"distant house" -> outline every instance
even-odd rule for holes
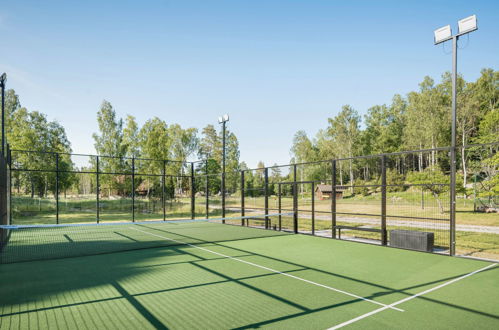
[[[315,193],[316,197],[320,200],[329,199],[331,199],[332,193],[332,187],[331,185],[323,184],[317,184],[315,189]],[[336,199],[341,199],[343,196],[343,192],[348,188],[341,186],[343,187],[336,187]]]
[[[141,196],[148,196],[152,188],[152,184],[150,184],[148,180],[145,180],[141,182],[138,187],[135,188],[135,191],[136,195]]]

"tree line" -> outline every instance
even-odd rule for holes
[[[168,160],[165,173],[173,178],[167,181],[168,192],[180,194],[187,191],[189,183],[183,176],[188,175],[190,170],[185,162],[194,158],[207,160],[196,164],[195,170],[198,175],[209,173],[207,180],[196,180],[196,191],[204,191],[207,181],[210,195],[220,193],[221,181],[222,134],[214,125],[208,125],[201,130],[183,127],[156,117],[147,120],[141,127],[134,116],[119,117],[110,102],[104,100],[97,113],[98,131],[92,135],[97,154],[110,157],[90,158],[89,165],[77,167],[70,155],[71,144],[62,125],[47,119],[46,115],[22,107],[18,96],[13,89],[6,91],[6,126],[7,140],[11,149],[57,152],[58,156],[52,153],[13,152],[14,167],[32,171],[13,173],[13,184],[17,191],[42,197],[55,192],[55,169],[59,169],[59,191],[76,190],[80,193],[94,191],[96,187],[95,176],[83,176],[69,171],[81,171],[111,173],[150,173],[161,174],[165,165],[160,161],[146,161],[138,159]],[[426,76],[419,85],[419,89],[404,96],[396,94],[390,104],[376,105],[369,108],[363,117],[351,105],[344,105],[337,115],[327,119],[327,128],[319,130],[312,139],[303,131],[297,131],[292,142],[291,163],[309,162],[418,149],[433,149],[450,145],[451,99],[451,75],[444,72],[440,84]],[[489,143],[499,141],[499,72],[492,69],[483,69],[479,78],[473,82],[466,82],[462,76],[458,77],[458,102],[457,133],[459,146],[464,146],[473,143]],[[405,182],[424,183],[433,180],[445,180],[449,168],[448,155],[435,150],[416,154],[403,160],[391,160],[388,179],[392,185]],[[480,173],[479,180],[489,194],[499,195],[499,162],[497,145],[467,153],[463,147],[459,155],[459,184],[464,190],[475,173]],[[373,174],[378,170],[376,162],[365,160],[338,162],[338,184],[352,186],[352,192],[368,194],[367,189],[354,190],[355,183],[375,182],[380,179]],[[239,143],[235,133],[227,131],[226,170],[227,190],[234,193],[241,185],[238,171],[248,169],[247,165],[240,161]],[[121,195],[131,195],[131,175],[108,175],[101,176],[100,186],[110,194],[114,191]],[[330,179],[330,167],[309,165],[299,167],[297,179],[323,181]],[[263,170],[246,172],[245,185],[248,195],[258,196],[262,195]],[[160,191],[161,177],[138,176],[134,185],[149,194]],[[274,167],[269,170],[270,194],[277,193],[276,181],[290,181],[291,172]],[[256,168],[263,169],[266,165],[260,161]]]
[[[56,172],[58,168],[58,188],[61,193],[71,189],[83,193],[96,191],[96,180],[95,175],[72,173],[100,171],[101,175],[99,185],[103,193],[125,195],[131,195],[131,171],[145,175],[138,175],[134,183],[135,187],[146,190],[148,195],[154,191],[159,191],[161,184],[161,175],[163,170],[170,179],[165,183],[168,192],[182,194],[188,189],[188,181],[184,178],[190,174],[189,160],[196,158],[206,160],[198,163],[195,169],[196,173],[217,173],[221,172],[222,144],[222,136],[213,125],[208,125],[200,132],[195,128],[184,128],[177,124],[170,124],[157,117],[147,120],[141,127],[134,117],[129,115],[124,119],[118,117],[110,101],[103,101],[97,113],[98,132],[93,134],[94,145],[96,152],[101,157],[89,156],[88,165],[78,167],[71,156],[72,148],[64,127],[56,121],[49,121],[45,115],[37,111],[30,111],[21,105],[20,99],[13,89],[8,89],[5,96],[6,112],[6,138],[12,153],[13,168],[27,170],[28,171],[12,171],[13,187],[17,192],[42,197],[56,192]],[[234,133],[227,129],[226,158],[226,168],[229,173],[239,171],[239,143]],[[220,189],[220,177],[212,177],[212,190]],[[155,175],[148,178],[148,174]]]
[[[369,108],[363,117],[351,105],[344,105],[337,115],[327,119],[327,127],[318,131],[314,138],[310,138],[305,131],[298,131],[294,137],[291,150],[292,162],[298,163],[337,158],[349,158],[357,156],[390,153],[406,150],[432,149],[450,146],[451,132],[451,106],[452,86],[451,75],[447,72],[442,75],[441,83],[437,83],[427,75],[419,85],[419,90],[411,92],[404,96],[398,94],[393,96],[391,104],[375,105]],[[458,100],[457,125],[457,144],[462,147],[458,156],[459,165],[460,185],[464,190],[476,172],[483,174],[481,181],[488,186],[490,194],[499,195],[499,166],[498,145],[486,147],[481,151],[463,148],[467,145],[472,144],[499,142],[499,72],[492,69],[483,69],[479,78],[473,82],[466,82],[462,76],[458,76],[457,85]],[[449,165],[448,154],[435,151],[417,153],[410,161],[415,172],[428,174],[426,175],[416,174],[399,176],[396,180],[401,183],[410,178],[414,182],[426,182],[437,177],[441,180],[448,171]],[[369,181],[369,175],[365,175],[369,162],[364,161],[339,162],[339,183],[353,185],[357,180],[363,182]],[[398,164],[393,164],[399,173],[403,172]]]

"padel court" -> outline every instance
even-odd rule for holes
[[[232,225],[228,222],[195,220],[82,226],[12,226],[4,230],[4,246],[1,254],[0,277],[0,329],[222,329],[265,328],[324,329],[332,328],[383,329],[459,328],[490,329],[499,328],[499,267],[496,263],[398,249],[298,234]]]

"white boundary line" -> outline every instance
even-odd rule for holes
[[[496,262],[485,267],[449,281],[437,286],[408,297],[386,306],[375,310],[337,325],[330,328],[328,330],[338,329],[380,312],[413,299],[423,295],[434,291],[468,277],[485,270],[494,266],[498,265]]]
[[[298,280],[317,286],[333,291],[347,295],[368,302],[378,305],[383,306],[383,309],[390,308],[398,311],[403,312],[404,310],[388,305],[379,302],[351,293],[322,284],[308,280],[286,273],[267,267],[237,258],[226,255],[201,247],[191,244],[180,241],[160,235],[134,228],[131,229],[154,236],[186,245],[195,248],[217,255],[226,258],[250,265],[273,272],[274,273],[289,277]]]

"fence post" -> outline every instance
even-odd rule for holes
[[[296,164],[293,164],[293,215],[293,221],[294,233],[298,233],[298,209],[297,190],[297,185],[296,181],[297,175],[297,168]]]
[[[283,230],[282,229],[282,218],[281,213],[282,205],[281,203],[282,185],[281,183],[278,183],[278,209],[279,217],[278,215],[279,227],[279,231]]]
[[[312,215],[311,214],[312,227],[312,235],[315,235],[315,197],[314,186],[314,182],[312,182],[311,185],[311,203],[312,211],[311,209]]]
[[[8,174],[8,187],[9,185],[8,203],[9,211],[8,216],[8,220],[7,224],[12,224],[12,152],[8,143],[7,146],[7,154]]]
[[[455,254],[456,240],[455,235],[456,237],[456,158],[455,135],[452,139],[452,144],[450,152],[451,173],[450,174],[450,219],[449,227],[450,231],[449,240],[450,238],[449,247],[449,255],[454,256]],[[455,111],[453,111],[453,122],[455,126]],[[457,44],[457,41],[453,42]],[[453,132],[455,134],[454,129]]]
[[[100,171],[99,166],[99,156],[96,156],[96,222],[99,223],[100,221],[100,190],[99,171]]]
[[[194,164],[195,163],[191,162],[191,218],[194,219],[195,219],[195,183],[194,168]]]
[[[56,223],[59,224],[59,155],[60,154],[56,153],[56,183],[55,190],[56,208]]]
[[[205,194],[206,198],[205,202],[206,212],[206,218],[209,218],[209,175],[208,164],[208,160],[206,160],[206,165],[205,163],[206,169],[205,168],[206,179]]]
[[[381,234],[381,244],[385,246],[387,243],[386,216],[386,203],[387,193],[386,188],[387,190],[386,184],[387,186],[386,173],[386,157],[384,154],[381,158],[381,182],[382,186],[381,187]]]
[[[135,159],[133,156],[132,161],[132,222],[135,222]]]
[[[336,172],[336,167],[337,163],[336,160],[332,160],[332,174],[331,172],[332,178],[331,200],[331,214],[332,234],[332,238],[335,239],[336,237],[337,213],[336,188],[337,183]]]
[[[222,172],[221,179],[222,179],[221,184],[221,194],[222,212],[222,218],[226,218],[225,217],[225,172]],[[223,219],[221,223],[225,224],[225,219]]]
[[[244,217],[245,215],[245,172],[243,169],[241,172],[241,192],[240,190],[241,196],[241,216]],[[245,219],[241,219],[241,225],[244,226],[245,226]]]
[[[476,191],[476,187],[477,175],[478,174],[474,173],[473,178],[473,212],[477,212],[476,199],[477,198]]]
[[[167,220],[166,219],[166,195],[165,197],[166,192],[165,188],[166,174],[166,160],[163,160],[162,177],[162,205],[163,217],[163,221]]]
[[[265,215],[269,214],[269,207],[268,180],[268,168],[265,168],[264,171],[264,195],[265,193],[264,201]],[[265,228],[268,229],[270,228],[270,219],[269,217],[265,217]]]

